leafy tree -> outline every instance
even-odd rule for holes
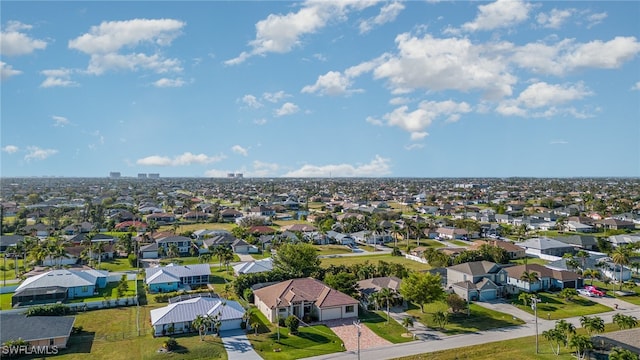
[[[441,310],[438,310],[432,314],[432,318],[434,322],[440,329],[444,329],[444,327],[449,321],[449,313],[446,312]]]
[[[291,334],[295,334],[298,332],[299,324],[299,320],[296,316],[292,315],[291,315],[286,318],[285,323]]]
[[[589,278],[591,280],[590,283],[592,286],[594,278],[598,278],[600,274],[600,272],[596,269],[585,269],[583,272],[583,277]]]
[[[342,271],[335,274],[329,273],[325,275],[324,281],[327,285],[350,296],[355,296],[358,292],[357,280],[354,274],[347,272]]]
[[[307,277],[320,269],[320,260],[318,257],[316,249],[313,245],[305,243],[298,243],[294,244],[288,243],[280,246],[273,258],[273,264],[274,268],[279,270],[288,275],[295,278]]]
[[[577,296],[578,296],[577,290],[572,288],[564,288],[559,292],[560,297],[567,301],[571,301]]]
[[[179,254],[179,249],[176,243],[171,243],[167,251],[167,256],[171,258],[174,258],[178,256]]]
[[[127,280],[127,276],[123,274],[118,284],[117,289],[118,296],[120,297],[124,296],[129,289],[128,281]]]
[[[525,292],[521,292],[518,297],[518,300],[522,301],[525,307],[530,302],[533,296],[534,295]]]
[[[444,291],[441,285],[441,278],[439,274],[423,273],[412,272],[407,278],[403,279],[400,288],[400,292],[405,299],[420,304],[421,312],[424,313],[424,304],[433,302],[443,298],[444,296]]]

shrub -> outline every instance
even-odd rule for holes
[[[243,292],[243,298],[247,301],[251,303],[255,302],[254,301],[254,299],[253,290],[250,288],[245,288]]]
[[[176,349],[178,345],[177,341],[173,338],[169,338],[163,342],[163,347],[168,350],[172,350]]]
[[[296,316],[292,315],[291,315],[286,318],[285,324],[289,330],[291,334],[295,334],[298,332],[299,324],[299,320]]]
[[[49,305],[34,306],[29,308],[25,313],[26,316],[59,316],[66,315],[71,313],[71,307],[61,304],[53,304]]]

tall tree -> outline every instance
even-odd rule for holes
[[[439,274],[424,273],[412,272],[408,277],[404,279],[400,286],[400,293],[405,299],[420,304],[421,312],[424,313],[424,304],[430,303],[438,300],[444,298],[444,291],[441,284],[441,278]]]
[[[356,276],[349,272],[341,271],[335,274],[329,273],[325,275],[324,281],[328,286],[344,293],[350,296],[355,296],[358,292],[357,288],[358,288]]]
[[[600,333],[604,331],[604,321],[602,318],[595,316],[591,317],[587,316],[581,316],[580,319],[581,326],[585,329],[590,337],[594,333]]]
[[[280,246],[273,257],[273,264],[274,268],[279,270],[286,274],[295,278],[303,277],[307,277],[320,269],[320,260],[318,257],[316,249],[313,245],[305,243],[297,243],[295,244],[287,243]]]
[[[526,269],[520,277],[520,281],[521,280],[528,283],[529,285],[529,291],[531,291],[531,287],[532,285],[540,280],[539,277],[538,273],[534,271],[526,271]]]
[[[619,275],[620,290],[622,290],[623,276],[624,266],[628,265],[630,261],[631,253],[631,248],[626,246],[619,246],[615,248],[611,254],[612,261],[619,267],[619,271],[620,277]]]
[[[197,315],[195,319],[193,320],[192,325],[194,328],[198,330],[201,342],[202,340],[203,342],[206,335],[208,327],[209,329],[212,325],[212,318],[208,315]]]
[[[631,315],[625,315],[620,313],[616,313],[613,317],[613,322],[621,329],[625,329],[632,328],[636,326],[637,326],[638,322],[637,318]]]

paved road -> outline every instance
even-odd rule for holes
[[[361,350],[361,358],[368,359],[394,359],[400,357],[487,343],[512,339],[534,335],[536,326],[534,317],[527,313],[510,305],[497,302],[490,304],[476,302],[476,304],[489,307],[523,319],[527,322],[522,325],[473,333],[448,336],[437,336],[402,344],[397,344]],[[640,319],[640,306],[620,301],[616,299],[600,298],[598,302],[614,300],[619,304],[618,310],[595,315],[601,318],[607,323],[611,323],[613,316],[617,313],[634,316]],[[357,353],[353,351],[343,352],[308,358],[305,360],[319,360],[323,359],[350,360],[357,358]],[[538,334],[555,327],[555,321],[538,318]],[[564,319],[577,327],[581,327],[579,317]],[[546,340],[540,338],[541,344]]]
[[[245,331],[241,329],[224,331],[221,334],[221,338],[228,355],[228,360],[260,360],[262,359],[253,348],[246,335]]]

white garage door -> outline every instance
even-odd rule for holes
[[[340,319],[342,315],[342,309],[338,307],[339,308],[323,309],[322,312],[322,319],[320,320],[324,321],[336,319]]]
[[[242,319],[232,319],[230,320],[224,320],[221,322],[221,326],[220,330],[223,331],[227,330],[240,329],[240,325],[242,321]]]

